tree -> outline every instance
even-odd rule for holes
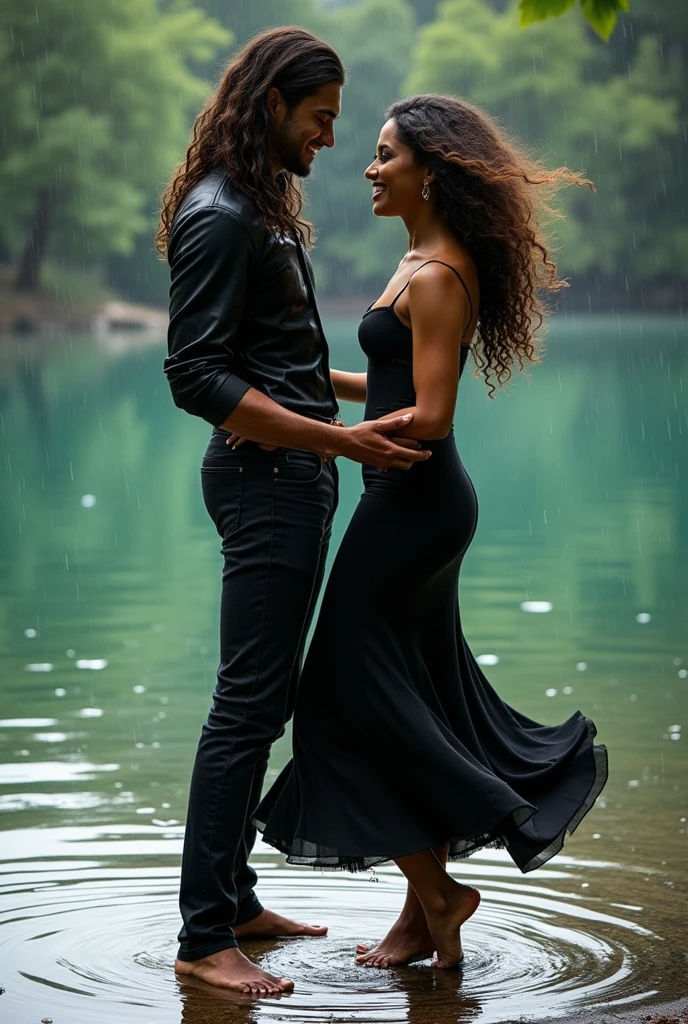
[[[402,94],[402,83],[413,51],[415,20],[407,0],[365,0],[359,3],[331,12],[314,26],[340,53],[347,69],[348,79],[343,95],[341,118],[336,127],[336,145],[333,151],[320,153],[312,181],[308,182],[309,211],[322,234],[314,255],[320,288],[331,294],[368,293],[385,282],[394,253],[403,252],[405,240],[401,223],[375,219],[372,213],[370,184],[364,180],[363,173],[373,159],[386,107]]]
[[[109,253],[130,253],[137,233],[150,229],[149,205],[151,184],[161,185],[184,145],[189,119],[204,98],[208,85],[188,70],[189,61],[208,62],[221,44],[230,42],[230,35],[187,0],[173,0],[162,13],[154,0],[122,0],[97,6],[89,0],[5,0],[0,9],[0,87],[2,91],[0,181],[6,208],[0,231],[9,250],[19,254],[16,288],[30,291],[38,287],[41,266],[47,253],[88,263]]]
[[[315,0],[251,0],[251,2],[228,2],[228,0],[201,0],[201,5],[206,12],[230,30],[239,47],[258,32],[282,25],[296,24],[312,29],[313,22],[318,18]]]
[[[405,243],[398,223],[375,222],[371,213],[370,190],[362,174],[372,159],[386,106],[399,96],[414,44],[415,17],[409,0],[361,0],[324,6],[311,0],[255,0],[250,4],[228,4],[221,0],[202,0],[205,11],[218,17],[232,31],[239,45],[258,31],[280,24],[297,23],[326,39],[340,54],[347,68],[347,84],[343,94],[341,119],[336,126],[336,145],[333,151],[320,153],[312,176],[306,183],[307,209],[320,235],[314,254],[320,293],[345,295],[379,286],[389,268],[390,239],[396,240],[392,253]]]
[[[423,29],[416,51],[414,65],[406,85],[409,92],[455,92],[484,108],[550,162],[583,170],[596,183],[597,195],[571,189],[565,200],[570,215],[560,233],[565,244],[561,267],[623,289],[633,280],[658,282],[679,265],[688,273],[688,259],[680,254],[684,232],[671,209],[666,210],[656,152],[680,134],[675,71],[662,63],[656,36],[647,33],[637,42],[625,68],[616,71],[613,52],[593,39],[581,19],[572,16],[521,31],[515,4],[500,13],[483,0],[449,0],[440,6],[438,20]],[[664,221],[664,230],[657,230],[660,216]]]

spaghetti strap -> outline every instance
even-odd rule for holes
[[[428,260],[419,267],[410,275],[408,280],[404,286],[395,297],[389,307],[392,311],[397,301],[408,287],[414,274],[424,267],[432,263],[437,263],[447,267],[452,270],[465,290],[469,303],[470,314],[468,323],[462,334],[463,335],[472,321],[474,312],[472,299],[468,287],[459,272],[451,265],[443,261],[437,260]]]

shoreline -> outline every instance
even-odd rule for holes
[[[95,335],[100,339],[130,337],[132,341],[143,338],[158,337],[166,333],[169,321],[167,309],[110,299],[86,309],[67,309],[56,305],[54,299],[27,304],[25,296],[21,302],[6,303],[7,296],[0,294],[0,336],[19,339],[28,336],[47,337],[72,333]],[[583,320],[587,323],[634,320],[649,322],[675,320],[682,324],[687,320],[683,309],[589,309],[564,307],[551,310],[552,320]],[[317,304],[323,318],[343,318],[360,319],[364,307],[364,300],[354,297],[347,299],[323,299]]]
[[[75,296],[69,291],[52,291],[45,289],[34,292],[18,292],[11,289],[9,267],[0,263],[0,334],[18,337],[29,335],[57,335],[69,332],[90,333],[102,338],[114,335],[138,337],[167,331],[168,309],[164,307],[126,301],[104,290]],[[615,296],[607,295],[605,303],[572,301],[576,296],[563,297],[552,303],[551,313],[554,318],[600,320],[638,318],[651,320],[668,318],[684,321],[686,313],[681,294],[653,296],[656,301],[640,301],[633,304],[615,301]],[[335,297],[324,295],[318,299],[319,310],[325,318],[359,318],[374,296],[358,294]]]
[[[609,1005],[601,1004],[595,1008],[571,1014],[565,1017],[547,1018],[537,1022],[526,1019],[527,1024],[562,1024],[562,1020],[567,1024],[688,1024],[688,996],[673,1001],[660,1003],[646,1002],[631,1008],[613,1003]],[[525,1018],[515,1018],[510,1024],[522,1024]]]

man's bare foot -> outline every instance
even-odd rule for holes
[[[258,916],[249,921],[233,926],[234,935],[237,939],[309,936],[325,936],[328,930],[326,926],[302,924],[291,920],[265,908]]]
[[[435,944],[429,930],[425,916],[422,911],[418,914],[410,914],[403,912],[383,940],[372,948],[359,944],[356,951],[357,964],[368,967],[385,968],[412,963],[432,957],[435,950]]]
[[[193,961],[175,960],[175,973],[181,977],[192,977],[212,985],[253,996],[278,996],[293,991],[294,986],[292,981],[271,975],[262,970],[245,957],[237,947],[222,950],[209,956]]]
[[[460,928],[476,911],[480,902],[480,893],[475,888],[454,882],[450,891],[438,900],[432,909],[426,903],[425,910],[429,930],[434,942],[437,958],[431,966],[444,969],[457,967],[463,959],[460,934]]]

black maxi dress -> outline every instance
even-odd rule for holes
[[[428,443],[433,456],[408,471],[363,468],[365,489],[336,556],[300,681],[293,720],[293,756],[251,817],[267,843],[286,854],[289,863],[356,871],[449,842],[451,859],[463,857],[484,846],[504,846],[522,872],[532,871],[556,854],[593,804],[607,780],[607,748],[594,744],[595,725],[579,712],[557,727],[538,724],[504,703],[486,679],[463,637],[458,600],[459,569],[477,527],[477,498],[451,435]],[[361,322],[358,339],[368,359],[366,419],[373,419],[415,404],[412,369],[412,333],[395,314],[392,306],[372,306]],[[469,351],[462,347],[461,371]]]

